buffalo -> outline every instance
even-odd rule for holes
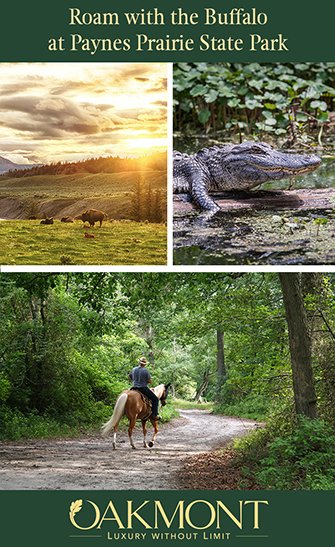
[[[54,222],[53,217],[48,217],[50,218],[47,218],[43,220],[41,220],[40,224],[49,225],[53,224]]]
[[[107,214],[102,211],[94,209],[90,209],[85,211],[80,215],[76,217],[75,216],[75,220],[82,220],[85,224],[86,220],[89,224],[92,228],[95,224],[95,222],[100,222],[100,228],[102,225],[102,221],[107,218]]]
[[[74,222],[72,218],[68,216],[64,217],[62,217],[61,220],[61,222],[66,223],[72,223]]]

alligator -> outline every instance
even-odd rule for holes
[[[173,181],[174,193],[187,193],[196,206],[205,211],[214,212],[221,209],[209,195],[209,192],[218,191],[247,191],[268,181],[292,177],[313,171],[320,165],[321,159],[315,155],[293,154],[276,150],[266,143],[246,141],[238,145],[229,144],[205,148],[193,155],[182,153],[175,151],[174,156]]]

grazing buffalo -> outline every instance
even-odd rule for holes
[[[41,220],[40,224],[49,225],[53,224],[54,222],[53,217],[49,217],[51,218],[47,218],[43,220]]]
[[[92,227],[95,225],[95,222],[100,222],[100,228],[102,225],[102,221],[107,218],[107,214],[102,211],[94,209],[89,209],[84,212],[80,215],[76,217],[75,216],[75,220],[82,220],[85,224],[86,220]]]
[[[61,220],[61,222],[68,223],[73,223],[74,221],[71,217],[67,216],[66,217],[62,217]]]

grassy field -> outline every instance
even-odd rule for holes
[[[79,173],[68,175],[64,174],[56,175],[43,175],[27,176],[19,178],[0,177],[0,195],[23,196],[27,197],[36,195],[36,197],[63,198],[75,197],[81,199],[85,193],[86,197],[108,196],[112,197],[120,192],[129,192],[133,190],[136,183],[140,178],[146,183],[151,182],[153,189],[166,188],[166,172],[162,171],[127,171],[129,172],[111,173],[97,173],[93,174]]]
[[[0,249],[0,264],[7,265],[59,265],[63,264],[84,265],[166,265],[166,226],[162,224],[155,224],[124,221],[105,222],[101,228],[83,229],[82,221],[77,221],[72,224],[67,224],[57,221],[52,225],[40,225],[39,221],[16,220],[0,221],[0,239],[2,243]],[[84,235],[85,231],[95,236],[87,240]]]
[[[49,175],[27,176],[20,178],[0,178],[0,218],[26,219],[33,214],[42,219],[44,215],[59,218],[63,216],[76,216],[89,207],[104,210],[112,219],[132,218],[137,186],[139,182],[144,196],[150,187],[152,191],[158,190],[166,194],[166,171],[148,171],[136,172],[106,173],[91,174],[81,173],[69,175]]]
[[[197,409],[213,411],[213,403],[211,402],[201,403],[197,403],[194,401],[188,401],[183,399],[173,398],[172,397],[172,401],[175,408],[180,409]]]
[[[161,193],[164,207],[166,192],[166,172],[162,171],[129,172],[88,174],[86,173],[25,176],[21,178],[0,178],[0,219],[7,219],[0,222],[0,235],[2,244],[0,251],[0,265],[58,265],[62,264],[85,265],[166,265],[166,225],[144,222],[145,220],[163,220],[146,216],[154,206],[149,199],[156,190]],[[87,232],[94,234],[94,238],[86,239],[84,234],[83,224],[80,220],[70,224],[61,223],[60,218],[64,216],[74,217],[91,208],[102,210],[114,222],[104,221],[101,229],[96,226],[93,230],[86,228]],[[55,219],[53,225],[40,225],[40,219],[51,216]],[[38,220],[26,220],[33,215]],[[143,222],[134,222],[140,218]]]

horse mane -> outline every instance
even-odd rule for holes
[[[159,399],[161,398],[164,393],[165,389],[165,385],[164,383],[152,388],[152,390],[158,398]]]

